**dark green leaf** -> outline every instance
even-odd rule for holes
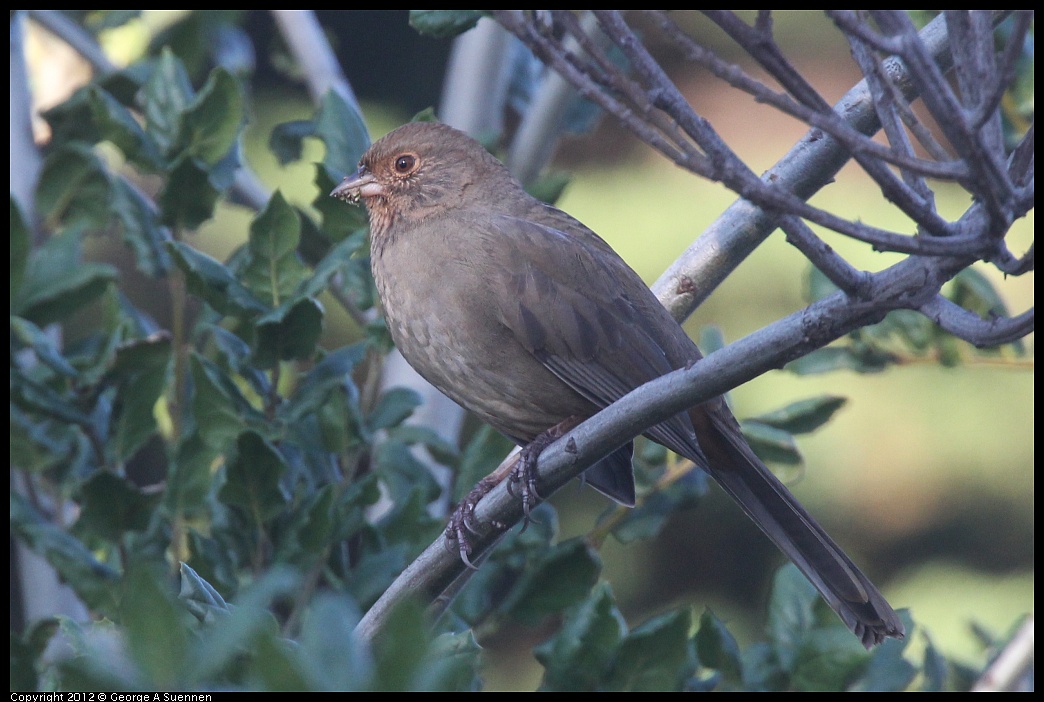
[[[156,688],[167,689],[177,686],[189,645],[190,637],[184,613],[176,603],[173,592],[163,585],[159,575],[141,564],[130,569],[127,577],[126,588],[121,606],[121,622],[126,633],[128,654],[134,659],[145,676]]]
[[[838,621],[836,625],[819,629],[806,638],[792,669],[790,684],[794,690],[813,692],[830,691],[838,692],[845,691],[865,669],[871,656],[852,633]]]
[[[743,681],[743,661],[737,642],[721,621],[708,609],[701,617],[699,629],[695,638],[696,652],[701,665],[721,671],[725,680],[738,687]]]
[[[948,678],[949,666],[946,660],[929,637],[925,651],[923,670],[924,681],[921,689],[926,692],[937,692],[942,691],[945,683]],[[897,662],[893,670],[896,676],[902,675],[903,670]],[[885,645],[901,642],[890,640],[885,643]],[[911,627],[908,622],[907,631],[911,631]],[[892,650],[888,654],[895,654]]]
[[[421,34],[441,39],[454,37],[472,28],[487,13],[479,10],[410,10],[409,25]]]
[[[183,113],[178,138],[177,147],[207,165],[214,165],[221,161],[236,144],[244,121],[243,99],[239,82],[227,71],[219,67],[212,71],[207,81]]]
[[[372,432],[396,426],[408,418],[421,403],[422,399],[416,391],[406,388],[392,388],[381,395],[376,405],[367,418],[368,427]]]
[[[172,353],[170,336],[165,333],[158,333],[148,338],[129,342],[118,348],[112,373],[118,384],[118,391],[114,416],[113,447],[118,461],[128,460],[156,430],[154,407],[166,388],[168,372]]]
[[[211,257],[181,242],[169,242],[168,247],[179,267],[185,274],[189,292],[203,299],[221,314],[249,318],[266,313],[270,310],[243,286],[224,265]]]
[[[172,513],[190,516],[197,514],[204,506],[212,484],[211,466],[220,453],[220,448],[216,448],[207,443],[197,430],[182,439],[175,448],[173,459],[169,466],[169,474],[164,495],[168,508]]]
[[[848,347],[834,346],[818,349],[785,365],[786,370],[801,375],[807,375],[842,370],[851,370],[862,373],[879,372],[896,361],[895,354],[867,345],[860,347]]]
[[[453,501],[459,501],[483,478],[494,470],[514,446],[511,441],[487,425],[483,425],[475,433],[463,449],[460,460],[460,464],[456,474]]]
[[[480,690],[481,682],[478,673],[480,668],[482,648],[478,643],[471,629],[456,633],[445,633],[439,636],[433,641],[428,653],[428,664],[421,669],[418,677],[417,688],[423,690],[463,692],[476,692]]]
[[[847,689],[851,691],[882,692],[896,692],[906,690],[917,674],[917,669],[902,656],[910,640],[887,639],[884,643],[874,648],[868,665],[859,679]],[[932,649],[930,642],[926,654],[926,663],[924,671],[926,684],[930,686],[933,674],[927,663],[928,650]],[[934,689],[925,689],[925,691],[941,691],[944,678],[934,680],[941,686]],[[906,631],[911,632],[912,624],[909,624]]]
[[[210,170],[191,156],[183,155],[172,166],[166,183],[157,197],[164,223],[177,230],[195,230],[204,222],[211,218],[220,193],[219,189],[212,180]]]
[[[254,431],[246,431],[237,438],[235,455],[228,465],[225,483],[219,492],[219,498],[226,504],[239,507],[259,523],[267,522],[280,514],[289,499],[281,483],[281,479],[286,472],[287,467],[283,458],[274,446]]]
[[[323,164],[329,172],[335,174],[337,181],[355,171],[362,155],[370,144],[369,134],[361,115],[336,92],[331,90],[326,92],[321,99],[319,109],[315,118],[315,135],[322,140],[326,148]]]
[[[124,156],[142,170],[151,171],[161,167],[160,154],[156,145],[137,122],[131,112],[108,93],[97,86],[90,86],[88,90],[88,101],[92,120],[97,130],[99,137],[112,143],[123,152]]]
[[[330,197],[329,193],[339,184],[342,175],[332,173],[324,164],[317,164],[315,182],[318,189],[318,194],[312,204],[322,217],[322,233],[331,240],[337,242],[344,240],[365,227],[368,221],[365,208],[361,205],[352,205],[336,198]]]
[[[362,691],[366,689],[373,673],[373,661],[367,648],[359,643],[353,631],[360,618],[359,607],[346,595],[321,594],[314,599],[303,618],[301,634],[299,638],[301,665],[315,689],[333,692]]]
[[[159,223],[158,214],[151,202],[146,199],[144,195],[121,178],[117,178],[113,183],[113,213],[117,219],[123,241],[134,253],[138,269],[152,277],[158,278],[164,276],[170,269],[171,261],[165,245],[170,239],[170,233]]]
[[[827,422],[847,401],[845,397],[827,395],[807,399],[792,403],[781,409],[751,418],[759,423],[780,429],[793,434],[810,433]]]
[[[280,164],[284,166],[292,162],[300,160],[302,156],[304,139],[315,135],[315,123],[311,120],[299,120],[278,124],[272,131],[269,141],[269,148],[275,155]]]
[[[142,92],[143,109],[146,120],[146,131],[155,141],[162,152],[172,159],[175,141],[178,137],[182,114],[194,97],[194,92],[184,67],[169,48],[164,47],[158,60],[154,62],[152,70]]]
[[[178,597],[200,621],[213,621],[218,614],[227,614],[231,609],[219,592],[186,563],[180,563],[180,586]]]
[[[393,609],[386,624],[381,630],[373,645],[373,654],[376,674],[373,684],[375,691],[390,691],[401,692],[414,689],[430,645],[429,624],[425,619],[423,607],[412,600],[408,600]]]
[[[13,404],[23,409],[28,413],[50,418],[84,427],[91,425],[91,419],[85,411],[72,402],[70,396],[17,372],[15,368],[10,369],[10,399]]]
[[[192,411],[201,437],[207,445],[222,451],[251,424],[261,423],[260,413],[253,409],[230,378],[214,364],[196,354],[190,356],[190,366],[194,389],[192,397]]]
[[[685,680],[691,676],[696,666],[695,656],[689,640],[691,617],[688,610],[678,610],[657,616],[633,630],[620,645],[611,675],[604,686],[608,689],[622,691],[680,691]]]
[[[12,535],[25,542],[31,550],[44,557],[89,608],[102,616],[114,617],[117,610],[116,596],[120,576],[111,568],[97,561],[89,550],[78,540],[62,529],[46,520],[18,493],[10,492],[10,523]]]
[[[744,436],[757,455],[764,461],[780,463],[787,465],[800,465],[803,461],[793,436],[790,432],[757,421],[751,420],[742,422],[742,431]]]
[[[330,392],[340,389],[350,391],[353,406],[357,401],[357,390],[351,378],[351,374],[357,364],[363,360],[366,354],[366,345],[361,343],[344,347],[326,355],[307,375],[299,385],[290,399],[280,410],[281,417],[289,424],[293,424],[314,413],[325,403]]]
[[[10,302],[13,310],[14,302],[19,293],[29,259],[31,235],[20,209],[13,196],[10,199],[10,252],[11,256],[10,267],[10,289],[11,293]]]
[[[573,539],[554,546],[533,559],[505,600],[503,608],[516,618],[526,623],[535,624],[550,616],[555,615],[585,599],[597,580],[601,567],[601,561],[596,551],[582,539]]]
[[[614,600],[608,584],[598,583],[588,598],[567,616],[560,629],[549,639],[535,648],[534,655],[545,669],[541,687],[542,691],[595,691],[599,688],[606,673],[627,630],[627,626]]]
[[[303,360],[312,358],[323,329],[323,309],[319,302],[311,298],[303,298],[286,304],[256,320],[257,336],[254,361],[259,368],[268,368],[283,360]]]
[[[107,472],[97,472],[80,487],[77,501],[82,506],[74,528],[77,534],[92,535],[117,544],[128,531],[144,531],[148,526],[159,499],[158,495],[146,495],[135,485],[126,479]]]
[[[111,218],[112,202],[112,187],[107,169],[89,147],[79,144],[71,144],[53,151],[45,160],[37,189],[36,206],[41,217],[52,227],[80,228],[98,231],[106,228]]]
[[[301,227],[298,215],[277,190],[266,207],[251,223],[248,247],[249,261],[242,275],[243,282],[257,297],[273,307],[278,307],[305,279],[307,271],[297,254]]]
[[[56,345],[52,336],[45,333],[33,323],[13,315],[10,319],[10,328],[12,337],[26,347],[31,348],[39,360],[56,373],[68,377],[74,377],[78,376],[78,371],[70,365]]]
[[[270,610],[270,605],[275,598],[294,593],[299,584],[299,577],[287,568],[277,566],[266,571],[236,598],[229,614],[217,617],[213,625],[206,627],[200,632],[197,645],[193,646],[185,670],[190,671],[197,680],[208,680],[226,670],[230,671],[238,669],[258,639],[278,635],[278,624]]]
[[[647,495],[635,509],[629,510],[613,529],[614,536],[622,543],[630,543],[637,540],[654,538],[666,523],[676,512],[694,507],[707,492],[707,479],[705,473],[694,466],[687,473],[664,488],[655,491]]]
[[[17,635],[12,628],[10,635],[10,688],[12,692],[24,692],[29,693],[41,689],[37,670],[45,668],[45,662],[41,660],[48,645],[59,628],[59,622],[54,618],[44,618],[30,624],[22,635]]]
[[[815,619],[813,611],[819,596],[814,587],[802,573],[792,564],[786,564],[774,576],[769,608],[768,634],[776,655],[786,670],[792,670],[803,645],[814,627]]]

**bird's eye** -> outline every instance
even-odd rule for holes
[[[395,170],[397,173],[405,175],[411,173],[415,168],[417,164],[417,157],[412,154],[402,154],[395,159],[394,166]]]

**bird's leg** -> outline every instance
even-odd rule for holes
[[[471,568],[475,568],[469,557],[472,551],[469,534],[478,534],[474,524],[475,509],[479,501],[497,485],[507,478],[509,494],[516,495],[514,487],[519,485],[519,495],[523,503],[524,521],[523,531],[532,520],[531,511],[537,501],[542,499],[536,489],[537,463],[542,451],[583,420],[579,417],[569,417],[538,435],[517,454],[504,461],[497,469],[477,483],[455,509],[446,528],[446,536],[449,541],[457,543],[462,561]],[[493,520],[492,525],[499,530],[505,530],[507,525]]]

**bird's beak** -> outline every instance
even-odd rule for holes
[[[361,165],[355,173],[346,177],[329,195],[347,202],[357,203],[362,198],[377,196],[383,194],[383,188],[374,175]]]

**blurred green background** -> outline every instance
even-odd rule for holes
[[[946,369],[927,359],[874,375],[842,373],[800,377],[777,370],[733,391],[730,398],[740,419],[820,394],[844,395],[850,401],[830,424],[800,442],[807,465],[784,475],[793,490],[898,607],[909,607],[945,654],[970,658],[980,654],[971,625],[999,634],[1034,606],[1033,335],[1028,337],[1028,357],[966,355],[963,364]],[[650,284],[736,196],[678,169],[636,141],[609,118],[592,134],[568,138],[552,166],[573,176],[558,205],[598,231]],[[740,512],[718,494],[670,526],[664,538],[625,546],[609,541],[603,551],[609,579],[632,625],[672,603],[690,602],[698,612],[709,605],[745,643],[757,637],[766,596],[769,576],[783,560]],[[449,42],[420,37],[408,27],[405,11],[319,12],[363,107],[373,139],[408,119],[418,110],[437,105]],[[277,123],[311,116],[313,109],[302,86],[285,69],[285,60],[268,13],[251,12],[244,25],[258,48],[253,120],[247,132],[246,157],[264,182],[303,206],[315,199],[310,161],[317,160],[322,146],[312,143],[303,162],[282,169],[267,148],[268,134]],[[804,306],[808,262],[775,232],[687,322],[694,338],[705,325],[716,325],[730,342]],[[801,125],[668,58],[666,64],[692,103],[757,173],[777,161],[804,131]],[[779,13],[776,28],[789,55],[828,100],[835,101],[859,79],[847,49],[818,12]],[[813,202],[837,214],[908,232],[910,228],[859,169],[849,165]],[[486,689],[535,685],[541,671],[528,650],[544,636],[539,630],[509,629],[482,641],[494,662]],[[189,242],[223,260],[244,241],[251,213],[229,204]],[[143,50],[151,36],[177,15],[146,11],[142,18],[106,38],[106,49],[127,61]],[[566,490],[555,497],[566,535],[586,532],[607,504],[591,491]],[[826,240],[855,265],[877,271],[899,258],[827,233]],[[1015,313],[1033,305],[1033,274],[1010,280],[983,266]],[[328,348],[351,341],[357,333],[335,304],[329,304],[326,337]],[[943,188],[937,204],[945,216],[959,215],[969,204],[961,190]],[[1008,235],[1011,248],[1020,255],[1032,241],[1033,213]],[[137,277],[121,249],[99,240],[94,256],[120,261],[124,276]],[[165,318],[161,295],[150,311]],[[148,280],[140,279],[142,299],[149,299]]]

